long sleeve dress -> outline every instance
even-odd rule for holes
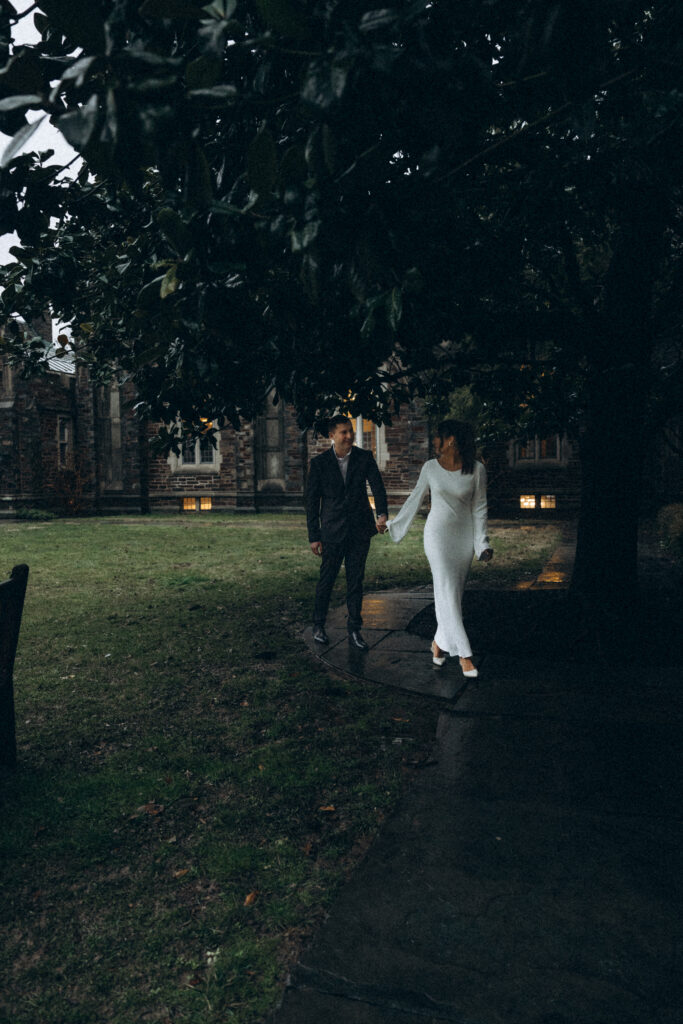
[[[461,470],[451,471],[444,469],[435,458],[424,464],[415,487],[397,515],[387,525],[392,540],[397,543],[404,537],[428,490],[431,494],[431,507],[424,529],[424,548],[432,571],[437,629],[435,641],[439,648],[453,656],[471,658],[472,650],[462,620],[462,596],[467,576],[474,556],[478,557],[490,546],[487,531],[486,469],[480,462],[475,462],[473,474],[463,474]]]

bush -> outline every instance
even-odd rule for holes
[[[33,521],[47,521],[57,519],[56,513],[43,509],[24,507],[19,507],[13,511],[13,517],[20,520]]]
[[[661,545],[671,556],[679,562],[683,561],[683,503],[664,505],[658,512],[656,522]]]

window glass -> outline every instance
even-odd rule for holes
[[[200,461],[201,464],[212,464],[214,460],[214,450],[210,437],[202,437],[198,443],[199,447]]]
[[[534,460],[536,452],[535,438],[528,438],[519,442],[518,451],[518,458],[520,461],[525,460]]]
[[[551,435],[553,436],[539,439],[539,458],[544,459],[557,459],[559,455],[559,435]]]
[[[182,448],[182,462],[185,464],[196,464],[196,441],[193,439],[187,439],[183,441]]]

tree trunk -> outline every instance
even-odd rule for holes
[[[571,591],[592,604],[599,603],[616,610],[622,605],[625,612],[636,599],[638,587],[637,549],[638,523],[642,489],[643,436],[642,411],[644,402],[634,381],[625,381],[622,376],[618,382],[611,381],[600,387],[600,381],[592,383],[587,428],[581,442],[582,488],[575,563],[571,584]]]
[[[642,499],[643,460],[651,449],[652,438],[648,436],[647,408],[652,368],[652,313],[654,284],[663,249],[665,201],[654,189],[642,186],[624,190],[619,198],[620,226],[613,236],[613,256],[605,278],[600,315],[601,329],[587,355],[592,374],[588,386],[585,430],[581,443],[582,491],[575,566],[570,590],[593,609],[601,607],[615,620],[629,621],[628,610],[635,607],[638,590],[637,542],[639,513]]]

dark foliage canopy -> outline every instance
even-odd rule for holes
[[[303,427],[341,404],[381,423],[410,395],[423,394],[437,407],[443,395],[466,383],[481,393],[491,416],[532,429],[577,429],[585,421],[595,380],[617,381],[623,395],[638,387],[641,425],[663,424],[680,396],[683,10],[676,2],[565,0],[401,0],[384,9],[362,0],[41,0],[34,18],[41,42],[13,50],[10,41],[14,5],[3,0],[0,38],[0,128],[14,135],[0,170],[0,224],[20,234],[14,262],[4,272],[3,317],[37,317],[46,307],[72,325],[78,354],[102,376],[115,366],[135,380],[144,410],[156,419],[239,421],[259,413],[269,392],[295,403]],[[33,131],[30,110],[50,118],[85,161],[75,180],[55,172],[39,155],[15,155]]]

